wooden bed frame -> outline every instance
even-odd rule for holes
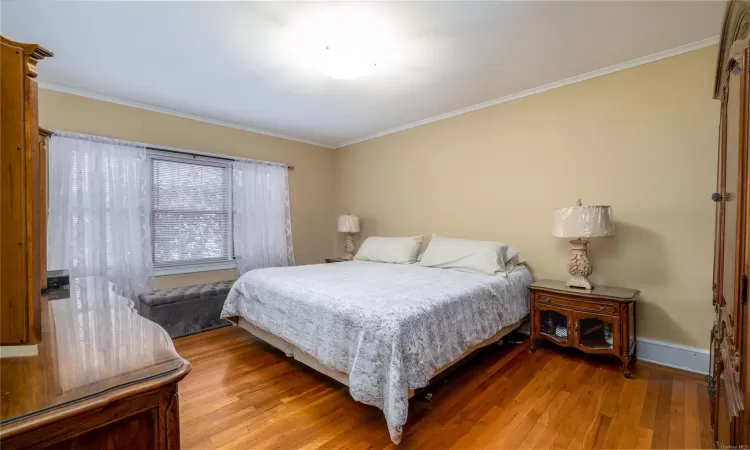
[[[325,375],[349,387],[349,377],[347,373],[341,372],[328,368],[321,363],[314,357],[301,350],[293,344],[273,334],[259,328],[250,323],[241,317],[236,317],[229,320],[231,320],[254,336],[274,347],[284,352],[286,356],[292,358]],[[469,348],[458,358],[449,364],[440,368],[433,375],[433,379],[437,376],[462,360],[475,351],[486,346],[499,341],[512,332],[518,329],[528,318],[528,315],[518,321],[503,327],[494,335],[476,345]],[[409,390],[409,399],[414,395],[414,391]]]

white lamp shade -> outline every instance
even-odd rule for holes
[[[553,230],[553,236],[557,237],[570,238],[609,237],[615,235],[615,231],[612,210],[610,206],[606,205],[593,206],[585,205],[558,209],[554,211]]]
[[[338,231],[344,233],[358,233],[360,230],[359,217],[354,215],[340,215],[338,219]]]

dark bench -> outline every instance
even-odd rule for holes
[[[234,281],[222,281],[220,282],[157,290],[139,295],[139,311],[140,315],[161,325],[172,338],[184,336],[229,325],[229,321],[219,318],[225,300]]]

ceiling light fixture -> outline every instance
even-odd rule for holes
[[[333,48],[330,46],[326,46],[323,67],[324,72],[328,74],[331,78],[341,80],[351,80],[359,78],[367,74],[376,67],[376,63],[369,61],[367,57],[359,54],[352,49]]]
[[[391,30],[373,11],[365,10],[359,4],[342,6],[336,5],[318,14],[308,14],[294,27],[293,40],[298,67],[308,67],[322,72],[336,80],[353,80],[369,74],[393,53],[392,36]]]

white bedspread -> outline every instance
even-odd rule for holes
[[[435,371],[459,358],[466,349],[492,336],[504,326],[519,320],[528,314],[528,293],[526,287],[533,279],[524,266],[503,277],[417,266],[352,261],[340,263],[261,269],[246,272],[232,287],[221,313],[222,318],[241,316],[250,323],[290,342],[329,368],[349,374],[350,393],[355,400],[384,410],[392,442],[399,443],[408,412],[408,391],[426,386]]]

